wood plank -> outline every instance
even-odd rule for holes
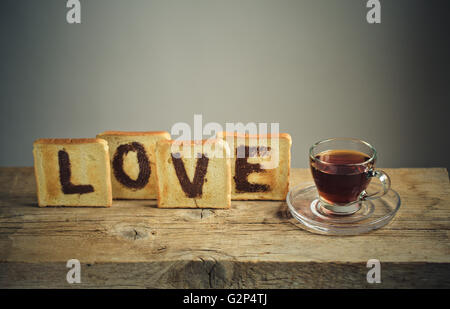
[[[443,168],[423,169],[385,169],[391,176],[394,189],[398,191],[402,199],[402,206],[394,221],[382,229],[364,235],[343,237],[317,235],[304,231],[290,215],[284,202],[262,201],[233,201],[231,210],[171,209],[157,209],[154,201],[114,201],[112,208],[37,208],[36,203],[34,174],[32,168],[0,168],[0,287],[71,287],[65,280],[67,259],[78,258],[82,264],[82,287],[244,287],[248,288],[281,287],[371,287],[366,282],[366,261],[376,257],[382,264],[382,287],[450,287],[450,202],[449,198],[450,188],[447,170]],[[293,169],[291,179],[292,185],[312,181],[308,169]]]

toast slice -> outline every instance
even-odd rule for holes
[[[258,135],[243,134],[232,132],[219,132],[216,137],[227,141],[231,151],[232,195],[232,200],[284,200],[288,194],[292,141],[290,135],[286,133]]]
[[[110,166],[107,142],[104,139],[39,139],[34,142],[33,146],[34,164],[37,187],[38,205],[42,207],[47,206],[99,206],[108,207],[112,205],[112,196],[110,172]]]
[[[111,176],[113,199],[157,199],[157,194],[155,153],[156,143],[160,140],[170,140],[170,134],[164,131],[146,132],[107,131],[97,135],[97,138],[101,138],[107,140],[110,151]]]
[[[156,154],[156,164],[158,187],[158,207],[163,208],[229,208],[231,203],[231,176],[229,152],[229,148],[223,140],[186,141],[184,142],[169,140],[164,140],[157,143]]]

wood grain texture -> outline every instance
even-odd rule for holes
[[[450,188],[447,170],[443,168],[423,169],[386,169],[392,178],[393,187],[402,197],[402,206],[393,222],[379,230],[357,236],[323,236],[304,231],[288,212],[285,202],[263,201],[233,201],[230,210],[186,209],[157,209],[155,201],[134,201],[116,200],[111,208],[37,208],[35,181],[32,168],[0,168],[0,288],[35,287],[74,288],[113,287],[146,288],[331,288],[450,287]],[[82,284],[71,285],[66,282],[66,262],[73,258],[80,259]],[[374,258],[381,260],[382,283],[369,285],[366,281],[367,261]],[[312,181],[308,169],[292,169],[291,185]]]

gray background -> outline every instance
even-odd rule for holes
[[[45,137],[92,137],[103,130],[169,130],[175,122],[193,123],[194,113],[203,114],[203,122],[279,122],[281,131],[290,133],[293,138],[293,167],[307,167],[307,148],[315,141],[334,136],[348,136],[362,138],[372,143],[380,152],[379,167],[410,167],[449,166],[449,32],[449,1],[382,1],[382,24],[370,26],[366,21],[366,1],[215,0],[143,1],[82,0],[82,25],[67,25],[65,0],[44,1],[2,0],[0,24],[0,120],[0,166],[32,166],[32,144],[35,139]]]

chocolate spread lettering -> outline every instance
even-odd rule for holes
[[[266,184],[260,184],[250,183],[248,180],[248,176],[252,173],[261,173],[266,171],[260,167],[259,163],[252,164],[247,161],[249,157],[264,156],[269,150],[270,152],[270,147],[263,147],[265,146],[258,147],[240,146],[236,148],[236,153],[235,174],[234,178],[236,185],[236,192],[266,192],[270,190],[270,186]],[[240,158],[237,154],[241,154],[244,153],[244,158]]]
[[[205,179],[206,174],[209,160],[204,154],[196,156],[198,157],[196,164],[194,177],[192,183],[187,175],[185,167],[180,155],[177,153],[175,154],[171,154],[174,167],[179,181],[181,186],[187,197],[191,198],[200,197],[202,194],[202,190]]]
[[[71,183],[71,166],[70,159],[68,153],[64,150],[60,150],[58,153],[59,168],[60,174],[60,181],[62,188],[63,194],[82,194],[94,192],[94,187],[91,185],[75,185]]]
[[[114,174],[116,178],[120,183],[129,188],[134,189],[140,189],[146,186],[149,181],[151,172],[150,163],[147,154],[143,145],[137,142],[132,142],[132,143],[120,145],[117,149],[114,156],[112,164]],[[139,167],[139,172],[138,176],[136,180],[131,179],[125,172],[123,169],[123,157],[130,151],[135,151],[137,154],[137,159]]]

